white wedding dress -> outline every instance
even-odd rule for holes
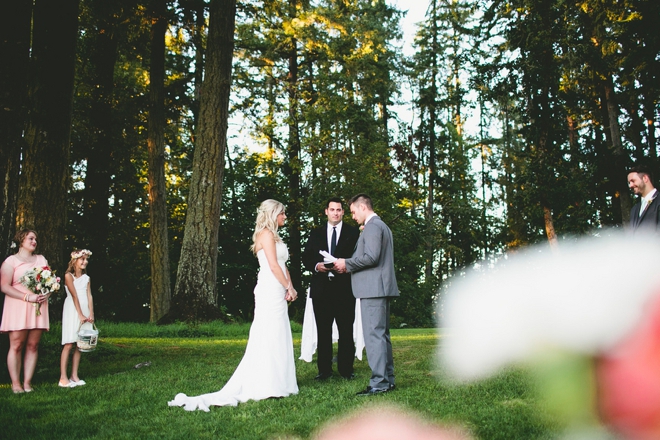
[[[257,254],[260,267],[257,284],[254,291],[255,299],[254,319],[250,329],[248,342],[244,356],[231,378],[220,391],[193,397],[180,393],[175,396],[174,400],[168,402],[168,406],[183,406],[188,412],[198,409],[209,412],[209,406],[235,406],[240,402],[251,400],[260,400],[272,397],[283,397],[298,393],[295,368],[292,337],[284,288],[277,280],[270,269],[264,251],[260,250]],[[285,265],[289,255],[286,245],[281,242],[276,242],[277,261],[286,274]]]

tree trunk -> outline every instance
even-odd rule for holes
[[[536,166],[534,180],[538,187],[539,201],[544,213],[544,224],[546,233],[550,246],[554,248],[557,244],[557,238],[552,215],[552,208],[556,203],[555,189],[553,188],[556,184],[555,173],[559,146],[553,122],[553,109],[555,105],[559,80],[557,67],[551,42],[544,40],[534,44],[529,54],[534,63],[533,69],[529,71],[529,80],[534,88],[534,93],[530,96],[532,120],[532,130],[535,134],[535,142],[537,149],[537,154],[533,159]],[[550,21],[550,7],[545,3],[537,12],[543,16],[540,32],[549,34],[552,25]]]
[[[0,194],[0,248],[3,258],[10,253],[10,245],[15,233],[21,148],[23,144],[22,134],[26,115],[25,111],[30,43],[30,35],[32,8],[32,0],[19,0],[12,3],[11,9],[6,6],[1,9],[0,18],[0,118],[0,175],[2,181],[2,190]]]
[[[302,166],[300,156],[301,149],[298,118],[299,114],[298,89],[298,65],[297,40],[293,36],[290,43],[289,70],[287,79],[288,95],[288,146],[284,170],[288,178],[289,186],[289,196],[287,217],[289,237],[290,263],[289,271],[293,285],[301,288],[302,269],[301,230],[300,219],[302,211],[302,204],[300,187],[301,183],[301,172]],[[298,0],[289,0],[289,19],[297,17],[297,6]]]
[[[165,35],[167,27],[167,20],[165,16],[167,8],[165,0],[153,0],[152,7],[150,81],[150,107],[148,125],[148,144],[149,166],[148,176],[150,219],[150,248],[151,270],[150,321],[156,322],[169,312],[171,295],[170,282],[168,232],[167,191],[165,177],[164,127],[165,123],[164,100],[165,52]]]
[[[438,56],[440,55],[435,52],[438,48],[437,11],[437,5],[435,0],[431,4],[433,34],[432,38],[434,51],[431,63],[431,92],[429,110],[429,120],[428,124],[429,138],[428,173],[428,191],[426,212],[425,216],[426,222],[426,244],[425,267],[425,280],[428,284],[433,278],[433,272],[436,246],[435,239],[434,215],[435,209],[436,154],[436,132],[437,120],[436,109],[438,93],[437,87],[438,65]]]
[[[645,131],[647,142],[647,146],[652,162],[656,168],[658,164],[658,159],[656,142],[656,120],[655,107],[651,98],[644,98],[644,118],[646,122]],[[657,181],[653,183],[658,185]]]
[[[567,116],[567,128],[568,132],[569,152],[570,150],[572,160],[576,159],[579,153],[579,145],[578,141],[579,137],[578,128],[578,124],[575,115],[572,114]]]
[[[28,95],[30,112],[25,132],[26,147],[24,153],[20,181],[18,209],[18,225],[35,228],[39,234],[39,252],[47,258],[51,266],[63,275],[66,266],[64,246],[67,193],[69,186],[69,158],[75,59],[77,35],[78,0],[69,0],[57,2],[38,0],[35,4],[33,23],[33,43]]]
[[[558,245],[558,241],[556,232],[554,226],[553,218],[551,210],[546,204],[543,204],[544,218],[544,223],[547,237],[551,248],[556,249]]]
[[[638,99],[634,98],[629,98],[625,104],[629,120],[628,122],[628,126],[623,135],[627,139],[631,142],[634,148],[634,157],[638,160],[644,160],[648,155],[645,149],[645,144],[643,138],[646,127],[644,126],[643,117],[640,112],[640,103]]]
[[[195,23],[194,32],[192,38],[193,44],[195,48],[195,53],[194,90],[193,94],[194,100],[191,105],[191,109],[193,113],[193,131],[197,130],[199,114],[199,104],[203,79],[204,63],[204,35],[206,27],[206,17],[205,12],[207,3],[203,0],[199,0],[192,4],[194,5]]]
[[[513,125],[510,116],[510,102],[506,99],[503,103],[502,119],[503,131],[503,141],[502,166],[504,177],[504,199],[507,207],[506,212],[506,220],[508,240],[506,247],[511,249],[515,249],[520,247],[528,241],[525,229],[527,223],[522,212],[518,209],[514,209],[514,204],[518,187],[516,183],[515,175],[516,171],[516,158],[518,151],[515,138]]]
[[[14,252],[10,248],[15,232],[19,184],[20,157],[23,144],[22,134],[26,115],[25,109],[27,86],[27,75],[29,58],[32,0],[18,0],[14,2],[5,2],[0,9],[0,150],[0,177],[2,184],[0,195],[0,243],[1,259]],[[5,353],[9,348],[8,338],[2,337],[0,341],[0,352]],[[4,307],[5,295],[0,293],[0,310]]]
[[[92,38],[95,49],[90,53],[89,62],[92,83],[91,102],[89,110],[89,123],[94,129],[87,152],[83,199],[84,221],[84,239],[94,254],[94,263],[88,271],[94,282],[95,289],[98,293],[98,302],[102,305],[108,298],[109,293],[104,288],[109,282],[108,260],[109,200],[115,161],[113,151],[115,144],[113,136],[114,130],[114,113],[113,104],[114,82],[114,70],[117,58],[118,46],[118,23],[122,14],[117,10],[122,6],[113,2],[95,2],[91,11],[97,24]]]
[[[227,136],[236,8],[236,0],[212,0],[210,6],[210,21],[206,58],[206,70],[201,94],[199,124],[193,162],[193,174],[191,179],[185,228],[173,302],[173,309],[167,320],[179,318],[187,321],[213,319],[223,316],[217,306],[217,274],[218,238],[223,174]]]
[[[626,177],[627,175],[627,166],[628,158],[624,150],[621,140],[620,129],[618,119],[619,112],[618,105],[615,100],[615,94],[611,78],[610,76],[607,81],[603,83],[603,88],[609,124],[609,129],[611,137],[613,155],[615,160],[615,174],[614,179],[619,196],[621,207],[623,225],[627,227],[630,220],[630,213],[632,206]]]
[[[435,131],[437,122],[435,104],[436,89],[434,76],[432,85],[433,95],[433,102],[429,110],[430,115],[429,126],[429,135],[428,178],[428,192],[426,212],[426,243],[425,272],[425,279],[428,283],[432,280],[435,255],[435,225],[434,221],[435,205],[436,156],[436,133]]]

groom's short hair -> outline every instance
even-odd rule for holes
[[[350,203],[349,201],[349,206],[355,204],[362,204],[366,206],[369,210],[373,211],[373,207],[372,200],[368,195],[364,193],[360,193],[351,198]]]
[[[640,177],[640,178],[645,175],[647,176],[651,184],[654,185],[653,173],[652,172],[650,168],[644,165],[638,165],[633,167],[629,170],[628,174],[633,173],[637,173]]]
[[[343,206],[343,202],[341,198],[337,197],[333,197],[329,198],[326,204],[326,209],[328,209],[330,205],[330,203],[338,203]]]

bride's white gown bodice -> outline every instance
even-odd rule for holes
[[[254,320],[250,329],[248,342],[244,356],[231,378],[220,391],[191,397],[181,393],[177,394],[174,400],[169,402],[169,406],[182,406],[189,411],[197,409],[208,411],[210,406],[235,406],[240,402],[265,399],[271,397],[284,397],[298,392],[295,369],[292,338],[285,294],[285,289],[276,279],[270,268],[264,251],[260,250],[257,254],[260,267],[257,284],[254,290],[255,300]],[[276,242],[276,250],[278,263],[286,275],[285,264],[288,258],[288,250],[284,243]]]

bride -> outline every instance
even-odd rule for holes
[[[276,200],[269,199],[262,202],[257,212],[256,224],[251,249],[257,256],[260,267],[257,284],[254,290],[255,300],[254,320],[250,329],[248,342],[244,356],[231,378],[220,391],[193,397],[180,393],[175,396],[174,400],[168,402],[168,406],[183,406],[188,412],[198,409],[209,412],[209,406],[235,406],[240,402],[251,400],[260,400],[272,397],[283,397],[298,393],[293,352],[293,345],[286,301],[294,301],[297,297],[297,292],[292,287],[289,274],[285,264],[288,258],[288,251],[277,232],[279,227],[283,226],[286,218],[284,205]]]

